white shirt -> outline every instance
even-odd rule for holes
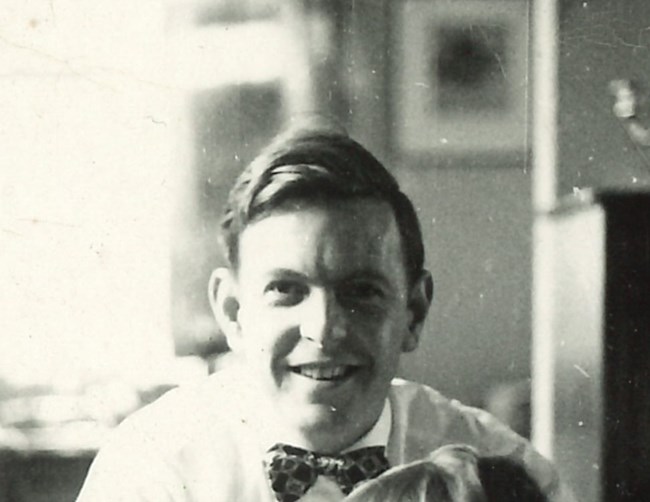
[[[282,437],[275,439],[277,424],[271,423],[263,409],[250,401],[254,394],[236,371],[228,369],[210,377],[201,386],[176,389],[131,416],[120,425],[111,439],[100,451],[91,468],[77,502],[275,502],[261,460],[270,442],[283,441]],[[505,455],[523,464],[552,502],[574,501],[550,463],[534,450],[529,443],[485,412],[448,399],[429,387],[396,379],[392,385],[382,415],[373,428],[355,447],[386,444],[389,463],[393,466],[420,459],[444,444],[468,443],[487,455]],[[301,500],[306,501],[339,501],[344,497],[338,488],[322,476]]]

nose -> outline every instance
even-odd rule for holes
[[[346,317],[345,310],[340,305],[335,295],[327,290],[314,288],[310,293],[309,298],[304,302],[300,328],[301,337],[315,343],[324,349],[330,349],[338,345],[346,336]]]

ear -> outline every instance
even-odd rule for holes
[[[229,269],[225,268],[217,268],[212,273],[210,278],[208,292],[210,304],[214,315],[218,325],[226,337],[228,344],[233,351],[238,351],[241,346],[241,331],[238,319],[240,305],[237,292],[237,282],[233,272]]]
[[[424,322],[433,298],[433,281],[431,275],[428,271],[424,270],[409,292],[408,306],[409,312],[409,322],[407,332],[402,342],[402,352],[410,352],[417,348]]]

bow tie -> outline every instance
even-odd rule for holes
[[[289,445],[283,444],[275,444],[267,453],[264,462],[272,488],[279,502],[294,502],[304,495],[315,482],[319,474],[334,477],[344,494],[349,494],[357,483],[374,478],[388,469],[389,465],[384,453],[385,448],[380,446],[364,448],[333,456],[313,452]]]

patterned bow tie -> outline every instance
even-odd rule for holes
[[[294,502],[304,495],[315,482],[319,474],[334,477],[344,494],[349,494],[357,483],[374,478],[388,469],[389,465],[384,453],[384,447],[368,447],[333,456],[312,452],[296,447],[284,444],[276,444],[268,451],[264,462],[272,488],[279,502]]]

